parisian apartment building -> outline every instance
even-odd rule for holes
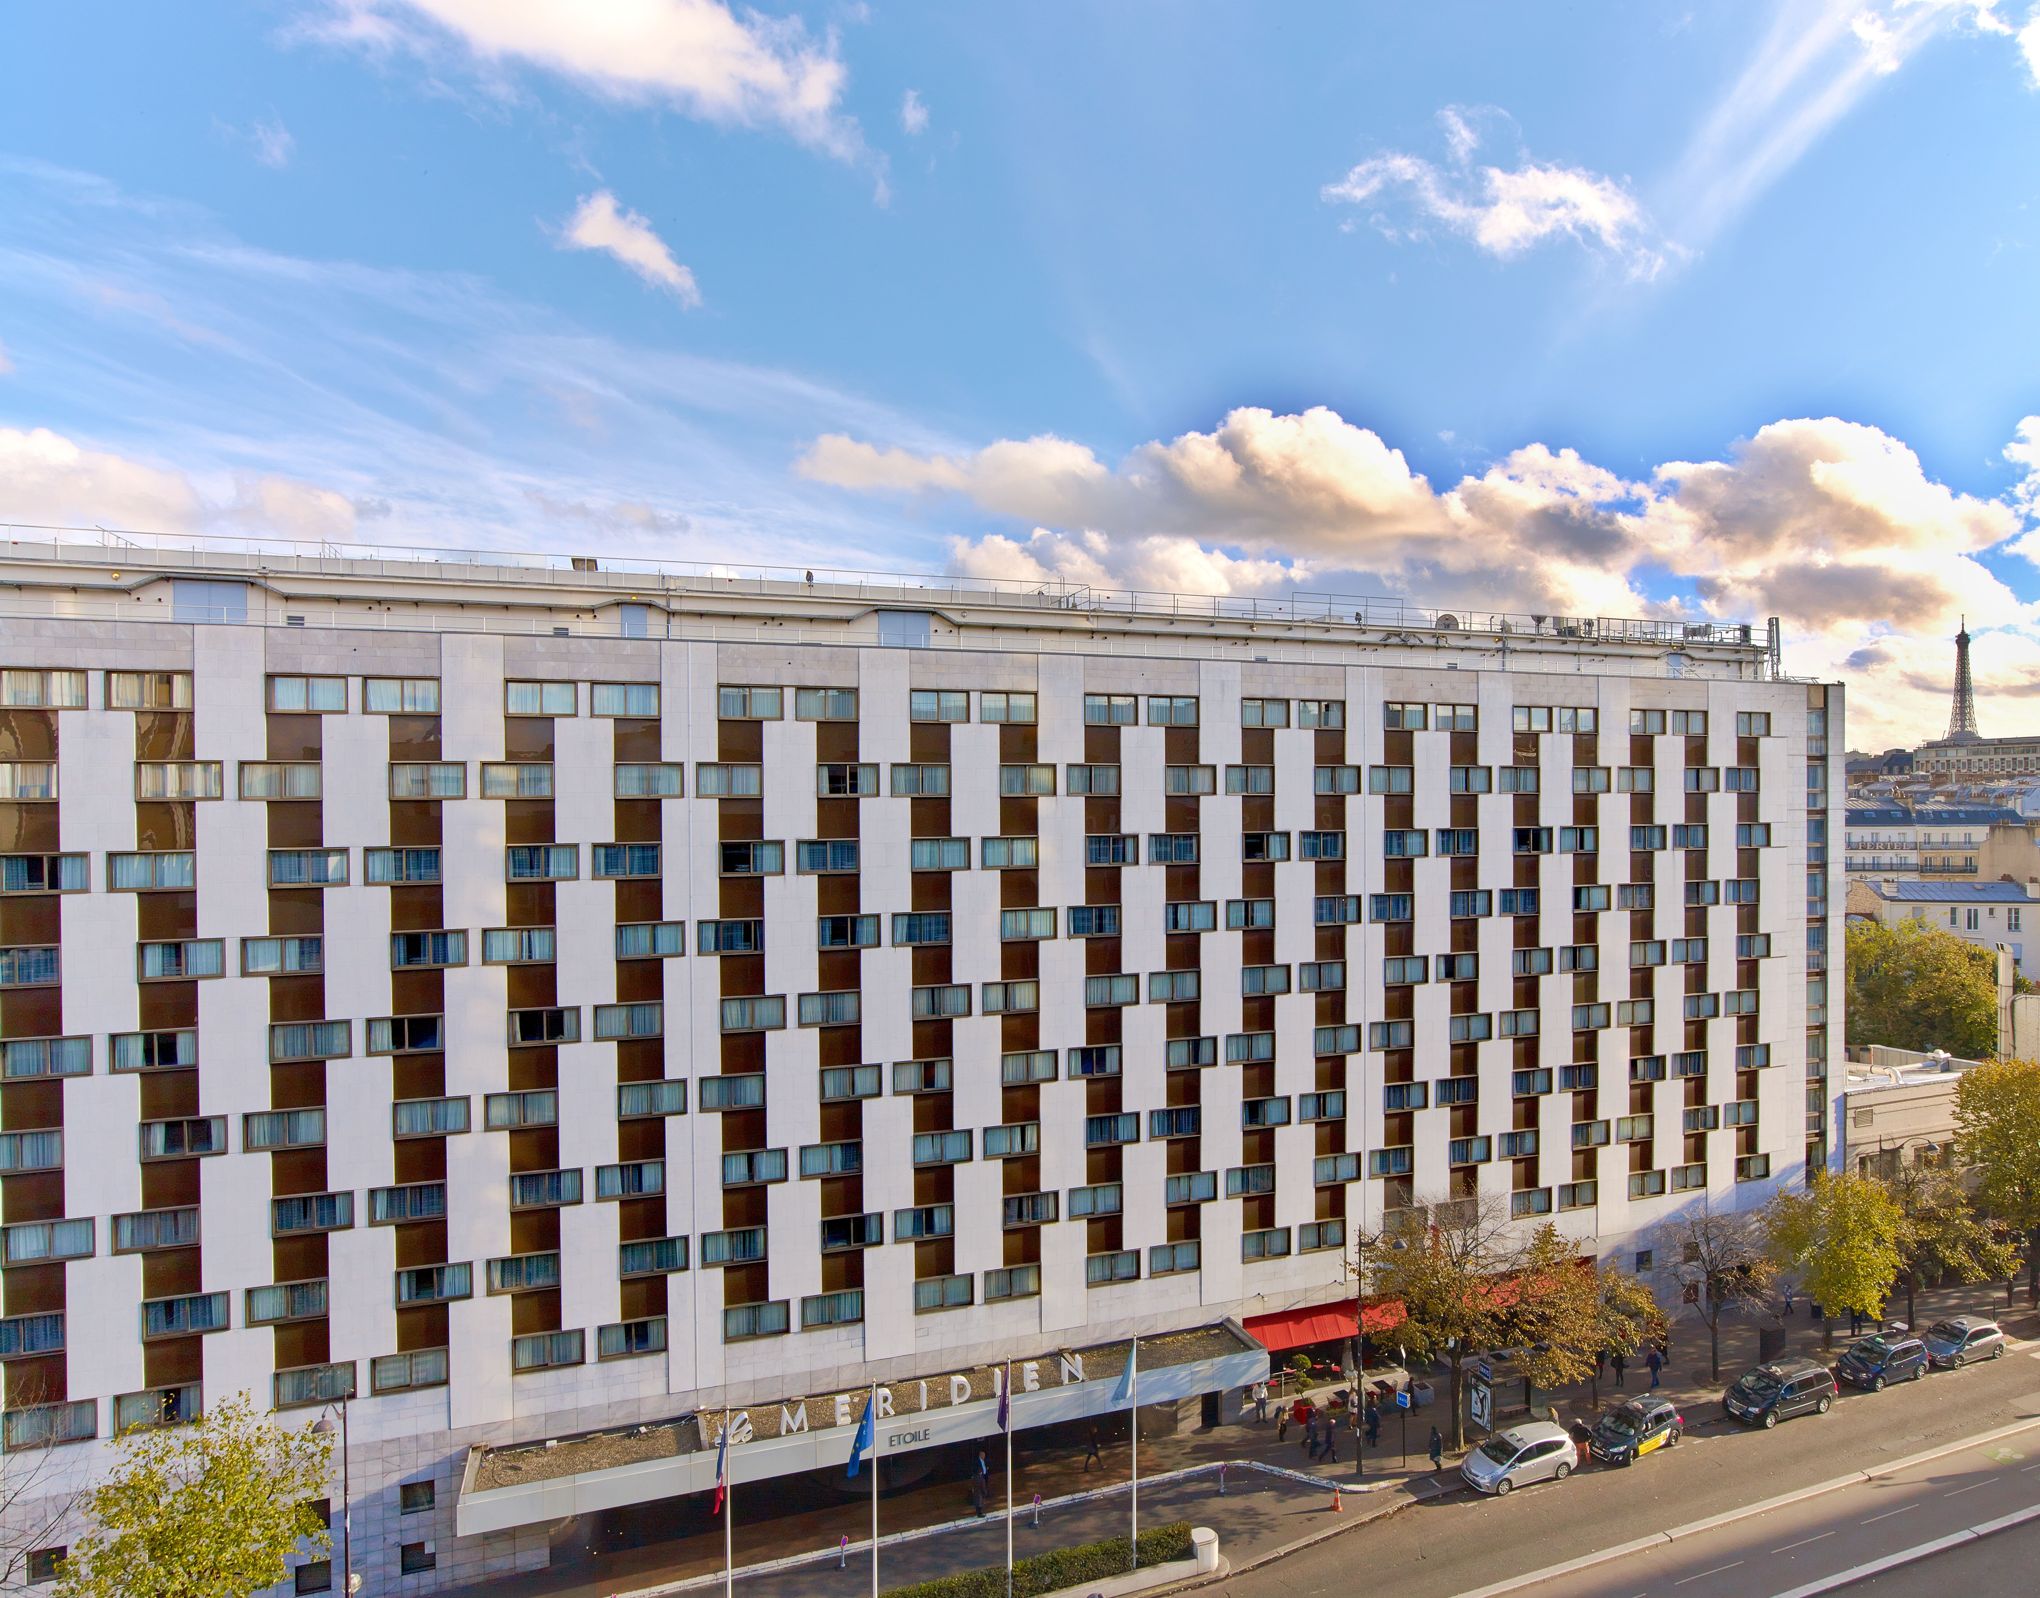
[[[691,573],[607,561],[107,543],[15,543],[0,555],[0,1187],[4,1208],[5,1449],[42,1458],[52,1484],[91,1478],[126,1427],[177,1424],[238,1391],[308,1424],[345,1402],[352,1498],[332,1511],[368,1593],[434,1592],[547,1561],[546,1514],[460,1517],[479,1452],[599,1434],[1126,1339],[1351,1304],[1354,1239],[1440,1205],[1479,1200],[1649,1273],[1654,1227],[1697,1204],[1748,1207],[1829,1162],[1842,894],[1829,892],[1827,820],[1841,813],[1842,690],[1784,677],[1760,627],[1428,612],[1365,600],[1222,601],[1039,584]],[[337,1553],[281,1590],[338,1590]]]

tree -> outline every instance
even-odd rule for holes
[[[1903,1217],[1898,1276],[1906,1291],[1907,1325],[1917,1330],[1915,1294],[1919,1286],[1935,1286],[1942,1282],[1973,1283],[2014,1279],[2020,1263],[2017,1251],[1978,1215],[1955,1173],[1943,1166],[1902,1167],[1888,1185]]]
[[[47,1439],[9,1448],[0,1476],[0,1593],[25,1587],[30,1554],[61,1542],[62,1527],[78,1501],[78,1490],[65,1481],[57,1453],[59,1445]],[[47,1383],[40,1378],[10,1372],[9,1408],[33,1409],[51,1401]]]
[[[2040,1303],[2040,1211],[2040,1064],[2028,1060],[1991,1063],[1965,1072],[1957,1084],[1955,1110],[1957,1158],[1976,1172],[1978,1194],[1987,1212],[2019,1231],[2026,1238],[2029,1303]]]
[[[287,1576],[286,1559],[306,1544],[319,1551],[331,1545],[311,1502],[327,1495],[331,1466],[331,1437],[281,1425],[257,1411],[247,1394],[230,1396],[188,1426],[128,1430],[119,1440],[119,1458],[110,1475],[86,1494],[82,1507],[92,1527],[62,1564],[57,1598],[239,1598],[273,1585]]]
[[[1878,1044],[1927,1051],[1939,1048],[1966,1058],[1984,1058],[1996,1050],[1998,1025],[1996,956],[1920,919],[1908,919],[1889,927],[1870,920],[1850,922],[1846,935],[1847,1042],[1860,1046]]]
[[[1601,1357],[1605,1354],[1632,1354],[1663,1327],[1663,1316],[1649,1288],[1633,1274],[1582,1257],[1577,1244],[1564,1240],[1548,1224],[1532,1239],[1519,1272],[1519,1280],[1533,1290],[1519,1293],[1514,1333],[1522,1348],[1520,1360],[1532,1385],[1548,1390],[1585,1380],[1591,1384],[1591,1400],[1597,1409]]]
[[[1768,1311],[1769,1293],[1778,1269],[1767,1251],[1765,1234],[1754,1212],[1720,1212],[1702,1206],[1665,1223],[1656,1233],[1657,1250],[1666,1255],[1681,1286],[1685,1301],[1692,1304],[1709,1331],[1710,1367],[1714,1379],[1720,1378],[1719,1337],[1723,1319],[1732,1314]]]
[[[1369,1295],[1401,1301],[1406,1317],[1395,1329],[1396,1340],[1419,1359],[1444,1361],[1448,1368],[1448,1442],[1453,1449],[1462,1446],[1462,1364],[1469,1354],[1502,1344],[1509,1324],[1509,1307],[1494,1290],[1495,1281],[1511,1273],[1520,1262],[1520,1249],[1504,1209],[1490,1202],[1470,1199],[1417,1207],[1389,1228],[1382,1241],[1364,1254]]]
[[[1843,1171],[1819,1175],[1804,1192],[1779,1192],[1764,1210],[1765,1233],[1774,1257],[1781,1265],[1798,1271],[1804,1292],[1827,1311],[1827,1336],[1831,1340],[1834,1317],[1841,1311],[1877,1318],[1900,1269],[1904,1215],[1888,1187],[1874,1178]]]

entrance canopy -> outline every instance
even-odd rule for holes
[[[1357,1316],[1351,1300],[1340,1303],[1302,1307],[1244,1318],[1244,1330],[1272,1353],[1354,1337],[1361,1318]],[[1389,1300],[1367,1304],[1364,1309],[1364,1329],[1373,1336],[1390,1331],[1407,1317],[1401,1301]]]

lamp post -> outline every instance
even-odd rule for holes
[[[1358,1425],[1364,1410],[1364,1318],[1366,1287],[1366,1252],[1383,1241],[1383,1234],[1367,1232],[1363,1223],[1355,1226],[1354,1237],[1355,1248],[1354,1263],[1356,1326],[1354,1345],[1354,1381],[1351,1391],[1358,1407],[1352,1417],[1356,1427],[1354,1441],[1356,1483],[1364,1478],[1365,1435]]]
[[[342,1463],[342,1497],[340,1511],[342,1562],[342,1592],[351,1595],[359,1591],[360,1581],[351,1571],[350,1476],[348,1453],[348,1403],[345,1397],[338,1400],[340,1448]],[[336,1431],[330,1405],[311,1429],[316,1433],[329,1436]]]

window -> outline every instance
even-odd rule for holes
[[[503,763],[483,762],[480,769],[480,797],[487,799],[550,799],[554,795],[553,768],[550,763],[530,762]]]
[[[968,984],[918,985],[911,990],[912,1015],[915,1020],[965,1017],[971,1013],[971,994]]]
[[[436,715],[440,713],[440,686],[438,680],[426,678],[403,679],[368,677],[363,682],[363,713],[370,714]]]
[[[1036,1013],[1039,1009],[1039,982],[1035,980],[986,982],[982,984],[980,1013],[987,1015]]]
[[[86,672],[78,670],[0,669],[0,708],[41,708],[54,709],[85,708],[87,704]]]
[[[509,1010],[507,1014],[507,1041],[510,1047],[551,1045],[578,1041],[580,1036],[580,1013],[578,1007],[549,1006]]]
[[[162,849],[133,855],[107,855],[106,860],[106,888],[112,892],[150,892],[172,888],[196,888],[198,884],[198,855],[187,849]],[[83,859],[72,855],[59,855],[58,859]],[[8,870],[8,885],[14,880],[11,866]],[[9,862],[17,855],[8,855]]]
[[[584,1333],[577,1329],[515,1336],[512,1340],[512,1370],[516,1372],[581,1365],[585,1362]],[[403,1568],[405,1573],[432,1569],[432,1556],[425,1544],[402,1544]]]
[[[1085,977],[1084,1004],[1093,1008],[1125,1006],[1138,1002],[1138,978],[1129,974],[1107,974]],[[1196,972],[1156,973],[1150,980],[1150,1000],[1163,1003],[1175,997],[1195,997]],[[1187,990],[1179,990],[1177,983],[1179,977],[1187,979]]]
[[[1150,726],[1196,726],[1198,722],[1198,701],[1195,697],[1179,696],[1149,696],[1147,702],[1147,721]]]
[[[785,1005],[783,996],[758,996],[722,999],[720,1015],[721,1031],[725,1034],[783,1029],[785,1025]]]
[[[1287,1227],[1243,1232],[1241,1240],[1241,1258],[1246,1261],[1285,1257],[1291,1253],[1291,1232]]]
[[[1611,780],[1609,768],[1598,766],[1574,767],[1572,774],[1572,791],[1576,794],[1596,794],[1610,791]]]
[[[1117,866],[1138,865],[1140,857],[1138,836],[1125,834],[1088,834],[1085,839],[1085,865],[1090,866]],[[1155,863],[1178,863],[1171,845],[1163,844],[1163,853],[1156,853],[1152,846],[1150,857]],[[1189,859],[1195,860],[1195,835],[1152,834],[1154,841],[1189,839],[1192,849]]]
[[[660,846],[655,843],[633,843],[629,844],[591,844],[591,873],[594,879],[636,879],[658,877],[660,870]]]
[[[1373,766],[1368,769],[1368,792],[1379,795],[1407,795],[1413,792],[1414,768],[1407,766]]]
[[[1286,832],[1247,832],[1242,834],[1242,859],[1247,862],[1259,863],[1264,862],[1273,863],[1287,861],[1290,857],[1290,834]]]
[[[1344,726],[1345,701],[1335,700],[1297,700],[1296,705],[1296,725],[1300,728],[1340,729]]]
[[[969,721],[969,694],[965,691],[931,690],[913,690],[909,696],[909,720],[916,722],[960,723]]]
[[[970,865],[970,847],[968,838],[918,838],[910,840],[909,869],[915,871],[951,871],[968,870]]]
[[[1442,857],[1472,857],[1478,854],[1479,833],[1474,829],[1461,829],[1441,828],[1436,830],[1436,853]]]
[[[1417,984],[1428,980],[1428,956],[1412,956],[1408,957],[1385,957],[1383,983],[1390,986]]]
[[[1122,1045],[1107,1045],[1073,1046],[1068,1050],[1067,1069],[1070,1079],[1082,1079],[1098,1077],[1116,1077],[1122,1074]]]
[[[595,683],[591,685],[590,714],[596,717],[623,718],[657,718],[660,713],[660,689],[657,683]]]
[[[979,695],[979,712],[981,722],[992,723],[1035,724],[1037,717],[1037,701],[1035,693],[1014,691],[981,691]]]
[[[1100,694],[1085,694],[1083,702],[1083,720],[1088,725],[1132,725],[1136,719],[1136,700],[1134,695]]]
[[[795,694],[795,714],[798,719],[816,721],[855,721],[858,717],[858,691],[853,688],[797,688]]]
[[[1309,962],[1299,965],[1298,978],[1300,990],[1306,992],[1331,992],[1344,991],[1346,986],[1346,970],[1344,961]]]
[[[696,766],[696,794],[701,798],[758,797],[762,795],[762,765],[746,763],[718,763],[702,762]]]
[[[601,1041],[663,1037],[663,1004],[658,1001],[642,1001],[633,1003],[594,1005],[594,1039]]]
[[[107,673],[106,708],[116,710],[189,710],[193,707],[192,676],[187,672],[116,672]]]
[[[1034,941],[1054,938],[1056,933],[1056,912],[1052,907],[1001,910],[999,934],[1001,941]]]
[[[506,881],[573,880],[579,878],[579,846],[575,844],[513,846],[506,850]]]
[[[60,980],[60,952],[57,946],[44,946],[0,948],[0,988],[14,988],[56,986]],[[143,949],[166,947],[159,945],[143,945]],[[182,945],[170,945],[172,949]]]
[[[1477,707],[1467,704],[1439,704],[1434,707],[1433,728],[1437,730],[1470,732],[1478,729]]]
[[[1428,705],[1420,703],[1388,702],[1383,704],[1383,722],[1385,730],[1424,730],[1428,722]]]
[[[1216,929],[1216,905],[1214,901],[1171,901],[1164,904],[1164,933],[1183,933],[1211,931]]]
[[[1319,796],[1336,796],[1356,794],[1360,791],[1362,768],[1351,765],[1318,765],[1313,768],[1313,793]],[[1401,768],[1374,768],[1392,770]]]
[[[895,763],[890,768],[891,792],[894,797],[947,797],[950,792],[950,766],[946,764],[921,763],[917,764]]]
[[[1428,853],[1428,836],[1421,830],[1387,829],[1383,835],[1383,857],[1390,859],[1425,857]]]
[[[777,687],[721,685],[717,692],[717,714],[720,719],[739,720],[779,720],[783,713],[783,690]]]
[[[467,965],[467,934],[463,931],[434,931],[428,932],[394,933],[391,937],[391,969],[459,967]]]
[[[1071,764],[1066,769],[1068,794],[1074,795],[1117,795],[1120,791],[1120,767],[1116,764]]]
[[[1313,902],[1313,917],[1315,926],[1358,924],[1361,920],[1361,898],[1357,895],[1329,896],[1317,896]]]
[[[481,959],[484,964],[509,964],[552,963],[555,958],[555,930],[550,927],[486,929],[481,934]],[[619,927],[618,935],[621,942],[623,929]]]
[[[9,854],[0,857],[0,894],[30,894],[85,891],[89,886],[89,870],[87,858],[84,854]]]
[[[1242,967],[1242,996],[1274,996],[1286,994],[1291,991],[1291,971],[1287,965],[1259,965]],[[1186,972],[1175,975],[1196,977],[1198,973]]]
[[[1228,930],[1269,929],[1275,927],[1276,903],[1273,899],[1235,899],[1226,902],[1226,925]]]
[[[224,974],[223,939],[195,939],[189,940],[141,943],[137,945],[137,980],[142,982],[187,980],[218,977]],[[4,959],[0,959],[0,973],[5,971]],[[56,979],[53,964],[49,980]],[[0,976],[0,985],[5,985],[4,976]],[[45,951],[13,951],[23,953]]]
[[[822,797],[875,797],[878,793],[878,767],[876,763],[825,763],[817,765],[816,794]]]
[[[999,791],[1002,796],[1052,796],[1056,790],[1056,768],[1051,764],[1021,764],[999,766]]]
[[[1215,792],[1215,769],[1207,765],[1169,765],[1164,768],[1164,793],[1173,796],[1187,796],[1210,795]]]
[[[414,1014],[370,1019],[367,1024],[366,1049],[371,1056],[435,1052],[444,1049],[444,1031],[443,1016],[436,1014]],[[344,1028],[348,1023],[342,1022],[334,1025]]]
[[[596,1197],[598,1201],[657,1195],[664,1191],[665,1164],[662,1158],[609,1164],[596,1167]]]
[[[1306,831],[1298,833],[1298,858],[1305,860],[1341,860],[1346,858],[1345,846],[1346,836],[1343,831]]]
[[[436,846],[422,848],[384,848],[372,847],[364,849],[364,880],[371,885],[435,884],[441,880],[441,850]]]
[[[1244,698],[1239,703],[1239,716],[1241,727],[1287,728],[1290,724],[1290,704],[1286,699]]]
[[[137,762],[135,766],[135,796],[138,801],[191,801],[220,799],[223,794],[223,763],[219,761],[162,761],[158,762]],[[50,767],[49,790],[46,794],[22,793],[12,796],[17,798],[55,797],[54,767]]]

